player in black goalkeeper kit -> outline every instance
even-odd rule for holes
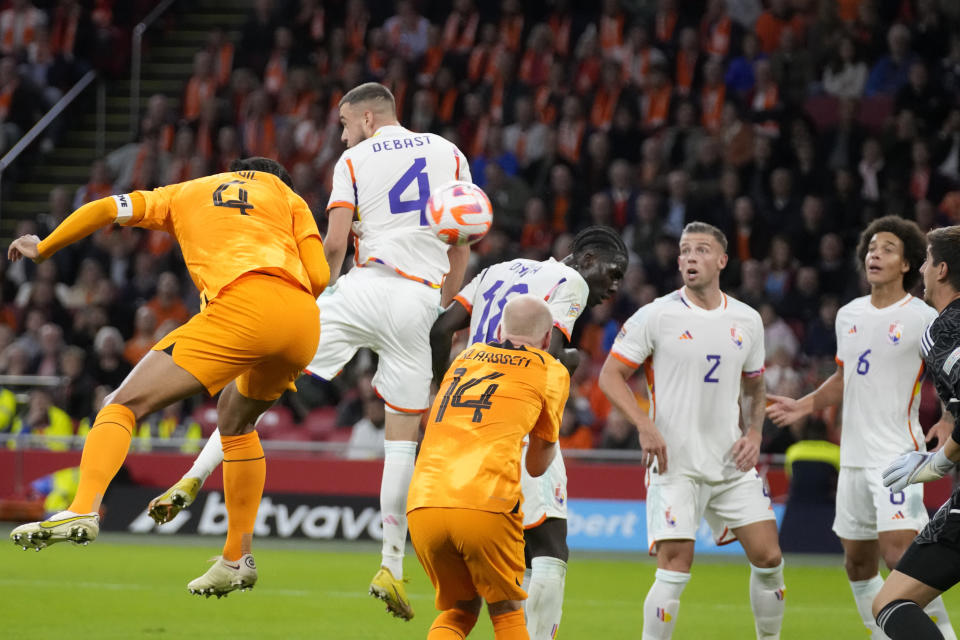
[[[960,359],[960,225],[929,231],[926,261],[921,268],[925,290],[924,297],[940,314],[928,327],[921,341],[921,352],[928,374],[932,376],[939,396],[956,423],[952,435],[935,453],[911,452],[902,456],[883,472],[884,483],[894,492],[901,491],[907,484],[932,481],[940,478],[960,462]],[[915,539],[886,581],[874,601],[873,610],[877,623],[892,640],[930,640],[943,638],[935,623],[921,609],[940,594],[960,582],[960,486]]]

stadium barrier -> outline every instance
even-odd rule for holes
[[[267,480],[255,530],[256,536],[297,537],[313,539],[380,540],[379,494],[382,460],[339,460],[332,452],[311,453],[271,450],[267,459]],[[571,457],[566,460],[569,496],[557,496],[568,503],[569,546],[574,550],[647,551],[644,470],[634,462],[593,461]],[[212,474],[193,507],[162,527],[157,527],[144,512],[149,500],[178,480],[192,463],[192,456],[170,453],[131,453],[105,499],[104,530],[167,534],[188,533],[221,536],[226,532],[226,514],[222,494],[222,479],[219,473]],[[79,465],[80,451],[55,452],[34,449],[0,450],[0,499],[21,500],[30,493],[31,483],[55,471]],[[778,522],[783,520],[789,484],[781,466],[762,463],[759,468],[766,477]],[[739,544],[716,546],[705,523],[697,534],[698,553],[740,553]],[[947,478],[927,485],[926,505],[935,510],[950,495],[953,479]],[[805,550],[827,552],[835,549],[826,547]]]

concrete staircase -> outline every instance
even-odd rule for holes
[[[153,25],[146,33],[141,79],[140,104],[141,114],[149,97],[158,92],[169,96],[178,110],[182,91],[191,73],[193,56],[205,43],[208,31],[215,26],[223,27],[236,44],[239,40],[240,31],[253,5],[253,0],[183,0],[170,8],[176,26],[162,35],[158,24]],[[70,125],[53,151],[44,156],[35,156],[32,166],[21,166],[19,183],[7,184],[4,190],[7,196],[0,204],[0,239],[5,244],[12,237],[19,222],[45,212],[50,190],[57,185],[65,185],[72,192],[87,181],[91,164],[96,159],[97,130],[96,87],[92,84],[74,104],[70,119]],[[107,83],[105,109],[105,152],[109,153],[130,141],[130,82],[128,77]]]

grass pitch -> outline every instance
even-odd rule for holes
[[[258,586],[251,592],[235,592],[221,600],[188,595],[185,584],[207,570],[206,559],[220,551],[211,538],[107,535],[83,549],[64,543],[38,553],[22,551],[5,540],[0,550],[0,638],[72,638],[316,638],[336,640],[395,640],[401,638],[424,638],[435,614],[431,586],[412,552],[407,558],[408,587],[417,616],[410,623],[397,620],[384,613],[382,603],[366,595],[369,580],[377,568],[378,549],[368,544],[259,541],[255,551],[259,572]],[[563,619],[558,639],[614,640],[639,638],[642,621],[642,603],[656,567],[647,556],[573,553],[568,571]],[[865,638],[839,557],[790,556],[786,564],[787,608],[782,639]],[[749,572],[744,558],[735,562],[700,556],[695,563],[692,580],[684,592],[674,639],[747,640],[755,637],[747,593]],[[960,593],[947,593],[946,604],[955,621],[960,622]],[[484,614],[470,637],[492,638],[492,629]]]

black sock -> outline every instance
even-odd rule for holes
[[[943,640],[943,636],[935,624],[917,604],[909,600],[900,599],[889,603],[880,611],[876,618],[877,624],[891,640]]]

